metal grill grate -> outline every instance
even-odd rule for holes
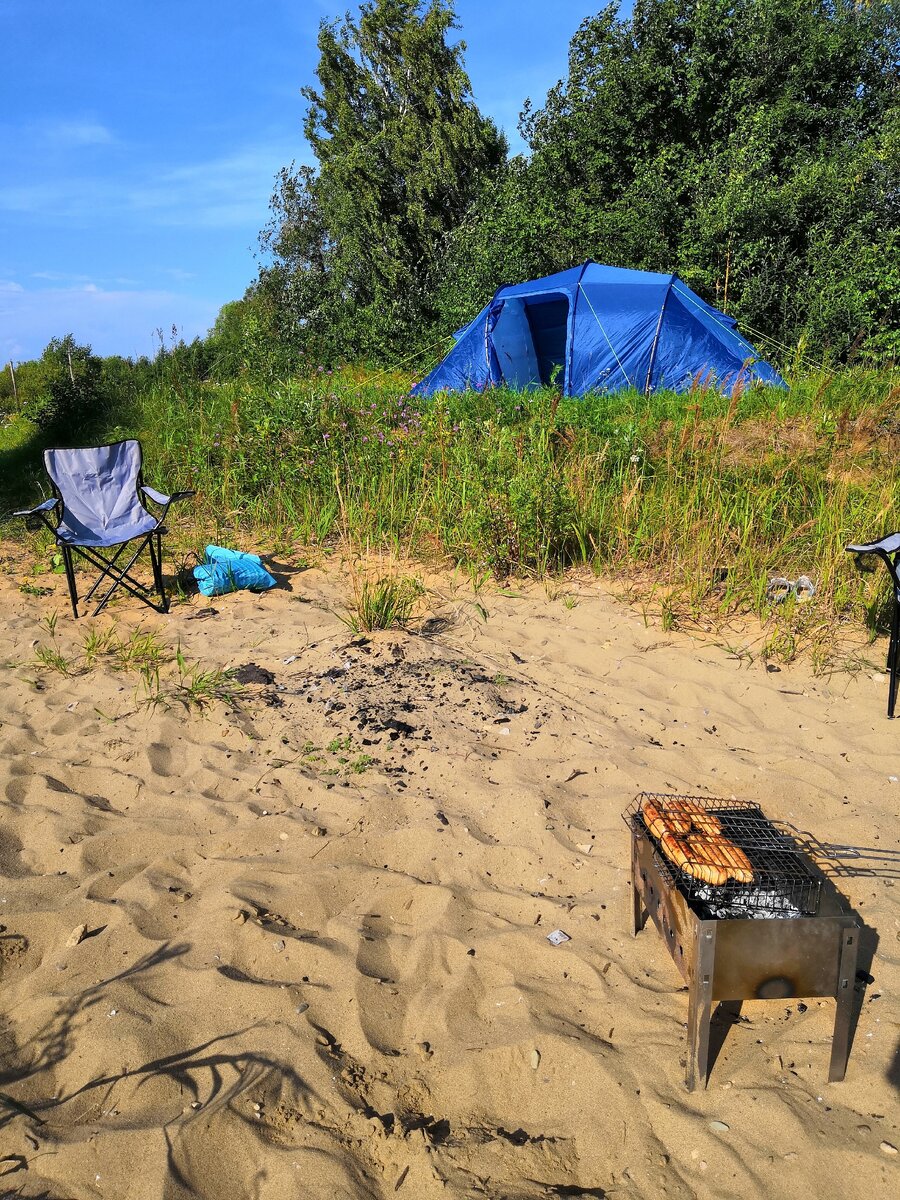
[[[696,796],[640,793],[622,815],[635,836],[647,837],[653,846],[658,867],[666,880],[681,891],[703,917],[792,917],[817,915],[822,882],[807,854],[790,833],[767,818],[757,804],[748,801],[717,799]],[[658,840],[650,831],[642,815],[643,806],[648,802],[655,807],[663,819],[684,817],[673,805],[686,802],[714,815],[720,824],[722,835],[743,851],[753,868],[754,882],[742,883],[730,878],[723,886],[705,883],[675,864],[661,849]]]

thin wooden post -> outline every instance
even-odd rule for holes
[[[726,263],[722,309],[723,313],[727,313],[728,286],[729,282],[731,252],[730,243],[729,244],[726,257]]]
[[[8,364],[11,377],[14,403],[18,407],[17,392],[17,388],[13,362],[10,359]]]

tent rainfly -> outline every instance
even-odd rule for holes
[[[555,383],[568,396],[633,388],[647,393],[664,388],[682,392],[701,382],[731,396],[735,387],[759,383],[786,387],[782,378],[737,331],[735,320],[706,303],[676,276],[610,267],[588,261],[584,265],[530,282],[502,287],[472,322],[455,334],[456,345],[413,391],[422,395],[503,385],[519,392]]]

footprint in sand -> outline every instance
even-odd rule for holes
[[[147,755],[151,770],[154,774],[163,777],[168,777],[172,774],[171,749],[166,745],[159,743],[152,743],[147,746]]]
[[[12,779],[5,784],[4,793],[6,799],[9,804],[15,807],[19,807],[24,804],[31,786],[32,775],[29,774]]]
[[[367,914],[362,920],[361,936],[356,955],[358,1008],[362,1031],[370,1045],[384,1053],[395,1055],[404,1043],[420,1037],[419,1026],[435,990],[435,979],[443,981],[447,976],[447,958],[442,938],[433,931],[443,919],[450,896],[439,888],[429,888],[416,905],[416,894],[410,895],[402,905],[403,896],[392,897],[379,907],[379,912]]]
[[[0,829],[0,875],[11,879],[28,877],[33,874],[25,866],[22,859],[23,843],[10,832]]]
[[[29,942],[24,936],[15,934],[0,934],[0,974],[2,974],[4,966],[18,965],[24,957],[28,949]]]

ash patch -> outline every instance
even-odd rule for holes
[[[372,753],[374,748],[408,754],[425,742],[442,748],[457,742],[462,733],[481,739],[529,711],[528,684],[468,659],[430,640],[411,638],[405,642],[358,639],[335,652],[337,661],[321,671],[307,675],[292,692],[353,737],[355,742]]]

